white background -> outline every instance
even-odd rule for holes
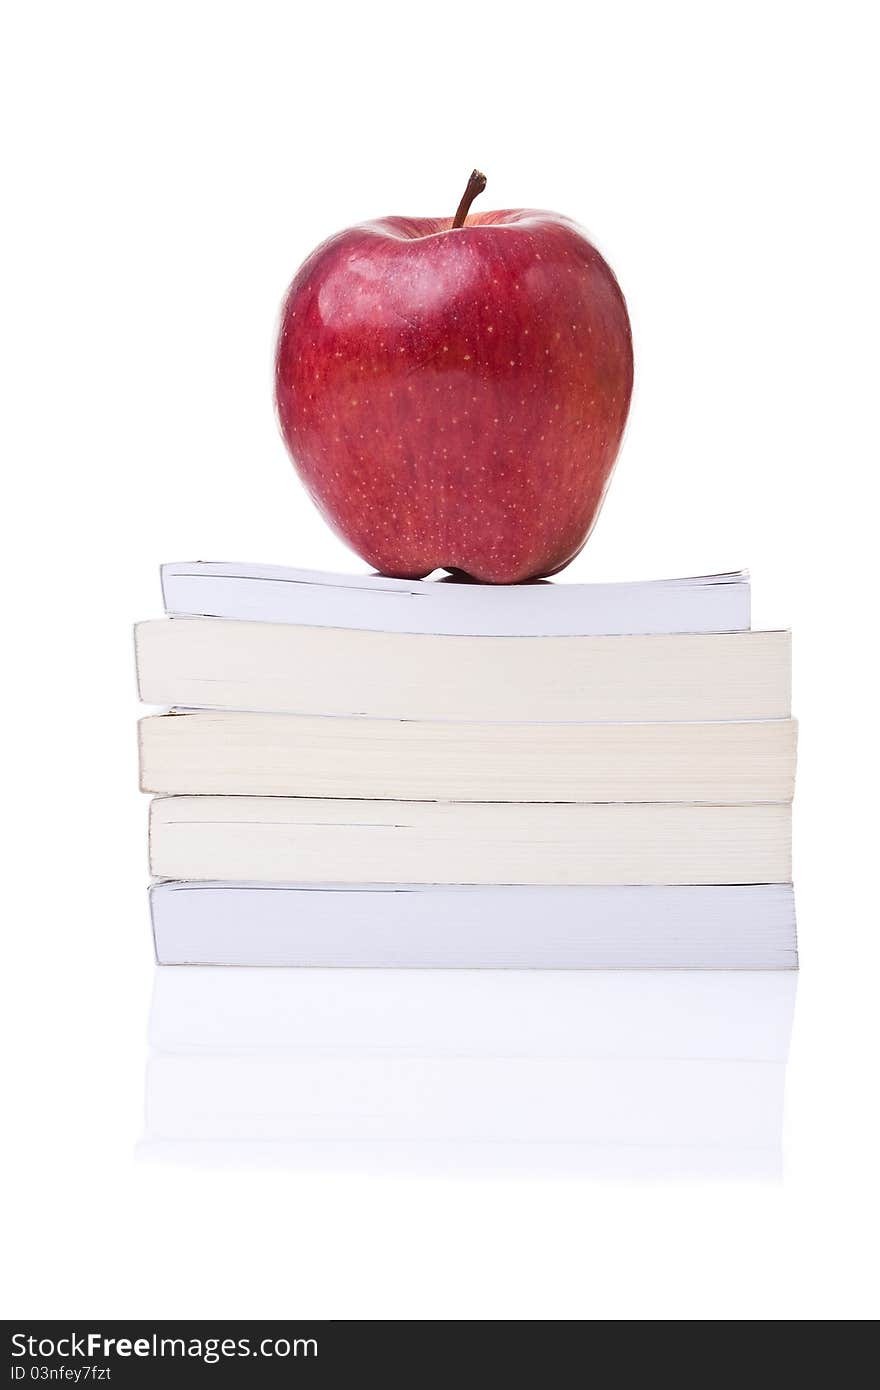
[[[757,1319],[864,1318],[876,1313],[878,932],[876,903],[877,361],[876,73],[868,4],[462,4],[206,5],[177,3],[7,5],[0,86],[5,143],[2,279],[5,651],[3,1013],[11,1092],[5,1106],[7,1316],[361,1316]],[[787,1096],[782,1186],[330,1177],[251,1171],[199,1171],[137,1164],[152,964],[145,900],[145,801],[137,795],[131,622],[160,613],[157,567],[162,559],[241,559],[362,570],[319,519],[294,477],[273,423],[271,369],[276,306],[298,263],[325,234],[370,215],[451,213],[474,163],[490,177],[483,206],[548,206],[580,219],[613,264],[631,305],[638,387],[619,468],[594,537],[566,579],[657,577],[750,566],[756,626],[792,625],[796,638],[795,709],[803,724],[795,826],[802,965]]]

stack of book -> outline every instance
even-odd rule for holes
[[[163,567],[166,618],[136,627],[139,690],[146,704],[171,707],[140,722],[141,785],[149,793],[153,926],[159,963],[332,966],[796,968],[790,840],[797,729],[790,716],[790,634],[749,629],[749,584],[745,573],[649,583],[594,585],[544,584],[502,588],[447,582],[354,578],[269,567],[194,563]]]

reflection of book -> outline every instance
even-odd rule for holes
[[[795,969],[797,963],[793,893],[786,885],[651,887],[418,886],[256,885],[224,883],[165,882],[153,886],[151,898],[157,958],[161,964],[501,968],[685,968]]]
[[[610,1059],[786,1061],[798,977],[790,972],[561,971],[451,972],[388,970],[158,969],[155,974],[149,1038],[153,1051],[167,1053],[296,1054],[310,1056],[546,1057]]]
[[[155,1138],[338,1140],[342,1139],[498,1139],[675,1144],[739,1143],[752,1148],[772,1143],[782,1097],[783,1063],[503,1058],[233,1058],[199,1057],[153,1058],[149,1064],[147,1125]]]
[[[785,1067],[796,976],[779,973],[452,973],[332,971],[158,970],[150,1032],[155,1053],[148,1067],[145,1154],[186,1161],[280,1163],[306,1167],[403,1168],[553,1168],[636,1175],[776,1175],[779,1170]]]
[[[550,583],[497,586],[331,574],[267,565],[193,562],[162,565],[162,582],[166,611],[173,614],[394,632],[478,635],[581,635],[622,633],[723,632],[748,629],[750,622],[749,580],[746,572],[670,580],[596,584]]]
[[[152,873],[160,878],[302,883],[543,884],[755,884],[791,882],[791,809],[788,805],[698,806],[675,804],[602,804],[442,803],[272,797],[178,796],[153,799],[150,820],[150,860]]]
[[[142,1161],[196,1168],[273,1169],[323,1174],[421,1176],[544,1176],[614,1180],[723,1180],[777,1182],[782,1179],[781,1116],[780,1109],[772,1143],[753,1146],[735,1142],[706,1144],[658,1144],[647,1142],[554,1142],[540,1139],[519,1141],[393,1140],[301,1140],[167,1139],[147,1138],[138,1145],[137,1156]]]

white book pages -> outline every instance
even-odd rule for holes
[[[165,882],[154,885],[150,893],[156,955],[159,964],[400,968],[653,969],[796,969],[797,962],[794,902],[792,888],[778,884],[735,887],[380,887],[290,886]]]
[[[562,581],[510,586],[473,585],[439,580],[412,581],[389,579],[377,575],[350,576],[258,564],[192,562],[164,564],[161,571],[164,604],[169,615],[222,617],[243,620],[403,632],[472,635],[595,635],[741,631],[750,627],[750,582],[746,571],[684,579],[602,584],[573,584]]]

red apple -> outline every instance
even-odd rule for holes
[[[466,215],[486,179],[474,171],[455,218],[388,218],[349,229],[324,242],[299,269],[283,304],[276,358],[276,397],[280,427],[297,470],[326,519],[369,564],[386,575],[412,578],[443,568],[486,582],[507,584],[557,573],[581,550],[595,521],[616,458],[628,413],[633,375],[631,332],[624,298],[610,267],[573,222],[557,214],[521,209]]]

